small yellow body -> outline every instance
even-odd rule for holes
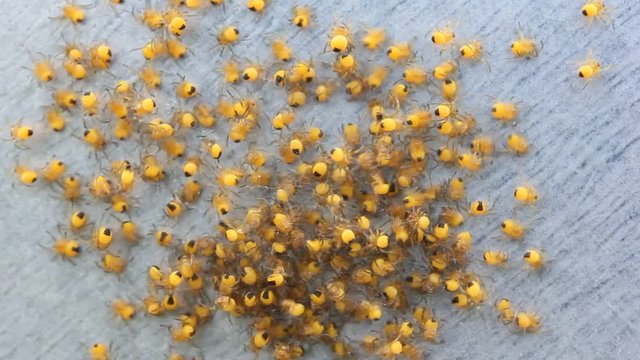
[[[476,40],[471,42],[464,45],[460,48],[460,54],[463,59],[472,60],[478,60],[482,57],[483,51],[482,43]]]
[[[440,46],[444,46],[450,44],[455,38],[455,34],[451,26],[440,28],[435,29],[432,33],[431,40],[434,44]]]
[[[48,82],[54,79],[56,75],[52,65],[49,61],[45,60],[41,60],[34,64],[34,74],[38,80],[44,83]]]
[[[386,37],[386,33],[384,29],[380,28],[374,28],[368,30],[365,35],[362,39],[362,42],[365,47],[370,50],[375,50],[381,46],[385,41]]]
[[[312,15],[312,11],[309,7],[301,6],[296,6],[293,10],[293,24],[298,27],[304,29],[308,28],[311,22]]]

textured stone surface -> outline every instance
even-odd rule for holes
[[[384,26],[394,40],[412,40],[423,65],[432,67],[442,60],[425,35],[433,28],[450,20],[457,23],[458,38],[484,40],[489,64],[464,65],[461,74],[462,92],[459,107],[479,115],[481,128],[502,139],[511,130],[491,123],[488,110],[491,97],[512,98],[522,103],[523,115],[515,129],[530,137],[533,151],[523,159],[499,155],[471,186],[470,197],[488,197],[496,203],[492,221],[468,221],[476,237],[473,268],[486,278],[491,300],[504,296],[511,298],[517,308],[535,310],[543,316],[543,332],[524,336],[499,324],[490,305],[464,312],[451,311],[445,296],[429,300],[443,320],[441,345],[427,345],[430,358],[563,359],[634,359],[640,351],[640,296],[640,245],[638,240],[640,203],[640,95],[637,84],[640,79],[640,7],[635,0],[612,1],[614,27],[598,23],[587,26],[579,14],[581,2],[510,0],[484,1],[307,1],[317,12],[315,29],[302,33],[288,23],[292,2],[274,0],[263,17],[249,13],[238,0],[221,9],[209,9],[189,20],[191,28],[184,40],[193,45],[194,56],[178,64],[166,60],[167,84],[178,80],[177,72],[197,81],[205,97],[212,101],[225,91],[214,70],[219,67],[213,34],[223,24],[236,24],[248,39],[234,49],[241,59],[271,61],[264,36],[287,35],[300,58],[314,57],[317,64],[332,61],[333,54],[321,55],[327,30],[336,18],[359,29],[365,26]],[[0,218],[2,252],[0,359],[84,359],[88,343],[111,340],[118,359],[161,359],[169,353],[167,326],[170,318],[142,318],[125,325],[113,317],[106,302],[122,295],[139,302],[144,296],[145,266],[162,260],[163,253],[149,238],[131,250],[132,264],[121,279],[103,273],[95,264],[100,255],[89,250],[73,265],[60,261],[37,245],[51,242],[45,231],[55,232],[56,223],[65,222],[71,207],[60,202],[52,189],[39,185],[30,190],[12,183],[14,160],[18,153],[10,141],[1,141],[0,194],[3,212]],[[68,40],[89,43],[107,40],[115,52],[114,75],[142,65],[142,56],[130,52],[154,36],[120,8],[114,9],[101,0],[88,11],[87,24],[75,27],[50,17],[58,15],[62,1],[0,0],[1,26],[0,86],[3,138],[8,137],[6,129],[20,119],[33,123],[42,119],[43,106],[49,104],[48,87],[36,84],[27,68],[38,53],[57,54],[63,51],[62,35]],[[37,145],[19,155],[20,161],[41,167],[53,153],[69,164],[70,170],[86,177],[95,171],[95,161],[80,141],[70,135],[83,129],[78,116],[68,131],[56,136],[36,136]],[[248,334],[245,324],[218,314],[213,324],[197,336],[196,342],[207,359],[240,357],[250,359],[255,356],[247,352]],[[541,190],[542,197],[537,209],[520,214],[533,222],[534,232],[522,244],[498,240],[500,218],[508,215],[514,205],[510,194],[522,175]],[[340,122],[357,120],[361,105],[338,100],[337,105],[308,106],[300,113],[333,134]],[[545,43],[539,59],[514,62],[507,50],[519,22],[526,31]],[[176,182],[140,199],[146,208],[133,211],[149,233],[152,224],[165,222],[160,207],[170,196]],[[591,48],[608,69],[584,89],[576,75],[575,63],[585,58]],[[551,260],[547,269],[538,275],[523,270],[519,257],[529,247],[542,247]],[[483,248],[506,249],[515,259],[507,269],[489,269],[480,264]],[[175,231],[197,233],[210,228],[211,214],[204,221],[197,211],[191,211]],[[85,84],[73,84],[74,90],[102,90],[115,82],[107,73]],[[84,206],[96,220],[116,225],[113,218],[97,219],[106,205],[97,202]],[[110,158],[124,157],[132,144],[115,147]],[[317,358],[329,356],[325,349],[315,348],[309,354]],[[270,96],[285,97],[271,85],[264,85]],[[354,341],[363,333],[346,329]],[[161,110],[169,111],[171,105],[159,100]],[[67,79],[55,81],[55,86],[69,86]],[[47,133],[44,122],[40,122],[36,132]],[[423,94],[416,97],[418,103],[430,102]],[[278,108],[273,104],[264,110],[271,114]],[[168,85],[160,99],[173,93]],[[197,355],[198,348],[185,350]],[[139,194],[148,187],[141,184]]]

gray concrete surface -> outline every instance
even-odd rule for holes
[[[542,332],[525,336],[500,325],[489,305],[465,312],[451,310],[444,297],[431,300],[443,320],[441,345],[428,345],[428,357],[435,359],[636,359],[640,351],[640,245],[638,236],[640,215],[640,95],[637,85],[640,79],[640,4],[632,0],[610,1],[614,26],[597,23],[586,26],[579,13],[582,2],[510,0],[484,1],[296,1],[310,4],[316,11],[315,28],[301,33],[287,22],[293,2],[275,0],[261,18],[247,11],[242,1],[235,0],[223,9],[208,9],[189,19],[193,27],[185,36],[195,55],[177,65],[166,60],[167,83],[176,80],[175,71],[199,82],[204,96],[213,100],[224,90],[214,70],[218,65],[206,55],[219,52],[210,33],[223,24],[236,23],[247,39],[234,50],[241,58],[270,60],[262,35],[286,34],[301,58],[320,55],[328,28],[336,18],[359,29],[368,26],[383,26],[395,40],[411,40],[422,56],[419,61],[430,68],[442,60],[425,35],[448,20],[458,23],[458,38],[484,40],[491,69],[481,64],[462,67],[462,107],[479,115],[482,127],[503,138],[508,130],[491,124],[488,115],[490,97],[513,98],[523,104],[523,117],[516,128],[530,138],[533,152],[522,158],[500,157],[481,174],[470,190],[471,196],[487,196],[496,202],[496,219],[468,225],[478,236],[473,267],[486,277],[491,299],[508,295],[518,308],[536,311],[543,316]],[[42,119],[43,107],[49,103],[47,86],[37,85],[26,68],[38,55],[62,53],[63,39],[85,43],[107,40],[115,52],[114,75],[129,72],[125,65],[137,68],[143,62],[140,54],[131,52],[153,36],[121,8],[112,8],[101,0],[88,13],[87,23],[76,27],[48,18],[57,15],[63,1],[1,0],[0,94],[2,139],[8,138],[8,127],[20,119],[37,124],[37,145],[22,153],[9,141],[0,141],[1,252],[0,359],[85,359],[88,344],[98,341],[111,342],[118,359],[160,359],[170,352],[165,325],[172,323],[170,318],[143,318],[124,325],[113,317],[106,303],[119,295],[138,301],[143,297],[146,265],[163,261],[164,252],[148,238],[130,252],[134,260],[122,279],[102,273],[95,265],[99,255],[88,250],[73,266],[57,259],[37,245],[51,241],[45,231],[55,232],[57,222],[65,222],[71,209],[56,199],[53,190],[42,185],[29,189],[13,183],[14,158],[41,167],[52,153],[68,163],[71,171],[86,177],[95,172],[96,162],[72,134],[83,127],[77,116],[69,130],[58,136],[49,134]],[[204,355],[206,359],[255,357],[246,351],[247,326],[219,314],[211,327],[197,335],[198,348],[187,348],[185,352]],[[513,204],[510,193],[522,175],[543,192],[539,206],[523,215],[534,221],[534,232],[523,244],[497,241],[499,218],[508,214]],[[479,265],[483,248],[503,248],[518,258],[527,247],[542,247],[552,261],[542,274],[521,271],[519,261],[500,271]],[[301,112],[331,133],[344,120],[357,118],[358,106],[339,100],[336,106],[309,106]],[[528,33],[545,42],[539,59],[513,62],[507,49],[519,22]],[[151,224],[164,222],[160,208],[178,184],[153,190],[157,196],[140,199],[146,206],[134,210],[134,218],[145,224],[145,232],[151,231]],[[585,58],[591,48],[608,70],[584,88],[577,77],[575,63]],[[207,231],[209,224],[194,210],[175,229],[179,233]],[[114,84],[114,79],[103,73],[87,83],[73,85],[74,90],[101,90]],[[124,156],[134,143],[110,149],[111,157]],[[104,204],[82,205],[95,217],[101,216]],[[309,354],[317,359],[331,356],[323,348],[314,348]],[[265,98],[266,112],[273,112],[277,105]],[[67,79],[55,82],[55,86],[69,86]],[[106,216],[102,221],[115,225],[115,220]],[[318,58],[329,62],[332,56],[322,55]],[[152,191],[142,184],[140,193]],[[161,112],[171,107],[161,103]]]

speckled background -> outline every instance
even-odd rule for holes
[[[222,9],[208,8],[189,18],[190,29],[183,37],[194,53],[178,65],[169,59],[157,65],[166,72],[166,85],[179,80],[176,72],[196,81],[204,98],[212,103],[226,91],[217,73],[219,52],[213,34],[225,24],[237,24],[246,39],[233,50],[240,60],[271,62],[267,39],[281,34],[289,39],[299,58],[329,63],[334,55],[322,53],[327,30],[336,19],[360,30],[367,26],[383,26],[396,41],[412,41],[420,63],[429,68],[443,60],[426,35],[435,27],[454,21],[459,39],[483,39],[490,68],[482,63],[462,67],[460,107],[477,115],[482,129],[504,139],[509,129],[494,125],[488,117],[491,97],[520,101],[524,112],[515,130],[525,133],[532,143],[532,153],[520,159],[501,155],[478,176],[469,190],[470,197],[489,197],[496,205],[490,221],[470,221],[468,227],[477,235],[471,267],[486,278],[490,300],[507,295],[517,308],[537,311],[544,317],[541,333],[524,336],[498,323],[490,304],[468,311],[453,311],[446,296],[431,297],[430,302],[442,319],[441,344],[426,345],[430,359],[635,359],[640,351],[640,241],[639,237],[640,185],[640,91],[640,4],[632,0],[611,1],[613,23],[586,25],[579,13],[582,1],[473,0],[431,1],[273,1],[264,15],[258,17],[245,9],[243,1],[236,0]],[[89,44],[107,40],[116,55],[111,74],[130,74],[144,62],[137,49],[154,36],[129,14],[132,4],[139,10],[145,3],[130,1],[117,9],[100,0],[89,10],[86,24],[75,27],[56,19],[63,1],[1,0],[0,94],[2,139],[8,138],[8,127],[20,120],[38,124],[32,149],[19,153],[11,141],[0,141],[0,198],[3,210],[0,216],[1,266],[0,359],[85,359],[87,345],[97,341],[111,342],[118,359],[162,359],[169,353],[167,326],[171,317],[137,319],[126,325],[114,318],[107,303],[115,297],[144,298],[145,266],[162,261],[166,254],[149,237],[131,250],[132,264],[121,279],[104,273],[94,265],[100,255],[89,250],[72,265],[56,259],[37,244],[50,244],[46,230],[55,233],[57,223],[65,222],[72,208],[56,199],[55,191],[41,184],[33,188],[21,187],[13,178],[14,159],[41,167],[53,153],[69,165],[70,171],[86,178],[96,171],[96,161],[82,143],[70,134],[79,134],[83,126],[79,116],[62,135],[50,135],[43,118],[43,107],[50,103],[49,88],[71,85],[65,78],[46,86],[36,84],[27,68],[41,54],[61,54],[65,40]],[[247,350],[248,332],[244,323],[219,313],[212,324],[195,338],[199,348],[186,348],[185,352],[211,359],[255,357]],[[513,204],[510,193],[523,176],[543,193],[538,207],[523,214],[532,222],[534,231],[522,244],[498,240],[500,218],[509,215]],[[301,116],[333,135],[343,122],[364,118],[361,105],[337,99],[333,105],[310,105],[301,110]],[[490,269],[480,264],[482,249],[491,248],[505,249],[517,259],[529,247],[543,248],[551,262],[541,274],[523,271],[521,261],[513,261],[507,269]],[[178,185],[177,181],[155,189],[143,184],[135,191],[144,207],[133,210],[133,215],[149,233],[153,224],[165,223],[161,209]],[[514,62],[507,49],[519,25],[545,44],[538,59]],[[586,57],[591,48],[607,69],[585,88],[576,76],[576,63]],[[293,5],[309,4],[316,11],[315,27],[303,33],[288,23]],[[174,230],[182,234],[207,231],[216,219],[193,209]],[[267,84],[259,94],[256,86],[245,87],[244,93],[262,95],[266,114],[274,114],[285,95]],[[116,81],[108,74],[101,74],[89,81],[71,86],[76,90],[104,90]],[[98,223],[117,224],[109,215],[101,219],[105,204],[95,203],[82,205]],[[166,99],[173,93],[169,84],[158,95],[161,113],[172,109]],[[109,149],[111,159],[125,156],[134,142]],[[316,359],[332,356],[319,346],[308,353]],[[435,97],[417,93],[415,104],[431,103]],[[356,341],[361,331],[347,329],[347,335]],[[210,135],[224,142],[225,134],[220,131]],[[261,131],[271,133],[265,121]]]

